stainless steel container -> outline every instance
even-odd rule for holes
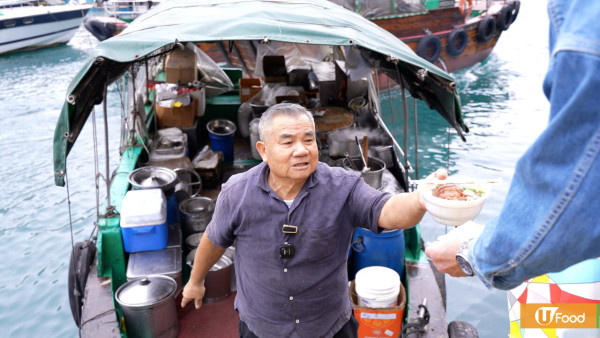
[[[381,160],[377,158],[372,157],[368,157],[368,161],[369,171],[362,171],[364,165],[362,160],[360,156],[354,156],[350,158],[355,167],[353,167],[348,161],[348,159],[343,159],[343,167],[348,170],[353,170],[356,168],[361,174],[361,175],[367,184],[376,189],[380,189],[382,186],[382,178],[383,172],[386,168],[385,163]]]
[[[359,140],[362,140],[364,136],[368,135],[367,130],[351,127],[347,127],[334,130],[327,135],[327,141],[328,145],[329,157],[334,158],[339,158],[344,157],[347,153],[351,156],[356,156],[360,155],[359,149],[355,137],[358,137]]]
[[[186,249],[191,251],[196,249],[199,245],[204,232],[200,232],[198,233],[194,233],[186,237],[185,241]]]
[[[229,257],[223,255],[215,265],[210,269],[205,278],[205,282],[206,292],[203,301],[207,303],[216,302],[228,298],[231,293],[231,277],[233,262]]]
[[[135,190],[148,189],[153,189],[158,188],[162,190],[167,198],[174,192],[176,184],[178,180],[176,172],[168,168],[155,166],[146,166],[133,170],[128,177],[129,182]]]
[[[162,275],[170,277],[176,281],[178,290],[183,289],[182,278],[181,247],[179,246],[165,249],[139,252],[133,253],[129,255],[126,276],[128,281],[139,280],[151,275]]]
[[[203,297],[203,302],[210,303],[223,300],[229,297],[232,291],[232,286],[235,286],[235,281],[231,281],[235,278],[233,270],[233,260],[229,258],[227,252],[213,265],[206,275],[204,284],[206,289],[204,299]],[[193,249],[187,256],[186,263],[191,267],[193,267],[194,258],[197,250]]]
[[[178,206],[181,214],[182,227],[186,236],[191,234],[205,231],[206,228],[210,221],[211,221],[215,206],[213,201],[209,198],[200,196],[198,197],[192,197],[184,201]]]
[[[178,326],[177,313],[174,295],[177,287],[175,280],[167,276],[160,276],[156,275],[125,283],[116,291],[115,298],[122,308],[128,337],[159,337],[164,338],[177,337],[179,327]]]

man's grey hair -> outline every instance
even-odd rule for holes
[[[280,115],[292,117],[297,118],[301,116],[307,116],[310,120],[312,124],[314,130],[315,124],[314,119],[311,112],[310,113],[307,109],[300,105],[295,103],[281,103],[272,106],[265,111],[261,117],[259,123],[259,133],[261,141],[266,142],[272,126],[273,118]]]

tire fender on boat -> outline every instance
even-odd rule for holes
[[[514,7],[513,8],[511,19],[511,24],[515,21],[519,13],[520,7],[520,1],[518,0],[514,0],[516,1],[509,1],[508,4]]]
[[[459,28],[455,28],[448,36],[446,47],[449,54],[453,56],[457,56],[461,54],[466,48],[468,43],[468,36],[467,32],[463,29]]]
[[[88,275],[96,250],[95,242],[92,241],[76,242],[71,253],[68,275],[68,290],[70,307],[74,320],[78,327],[81,327],[82,308],[84,297],[84,293]]]
[[[513,4],[508,4],[503,7],[502,8],[499,14],[498,21],[498,26],[502,31],[506,31],[510,26],[513,21],[513,12],[515,8],[514,8]]]
[[[480,20],[477,30],[477,38],[479,42],[488,42],[494,36],[496,25],[495,21],[493,16],[485,16]]]
[[[417,55],[425,59],[431,63],[434,63],[439,57],[442,49],[442,45],[441,41],[439,37],[431,34],[427,34],[420,39],[416,49]]]

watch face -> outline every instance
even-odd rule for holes
[[[457,255],[456,258],[457,262],[459,266],[462,270],[467,276],[473,276],[474,274],[469,262],[466,259],[466,258],[460,255]]]

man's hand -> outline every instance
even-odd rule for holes
[[[470,221],[457,227],[445,235],[439,236],[437,241],[426,245],[425,252],[427,256],[433,260],[433,264],[440,272],[449,274],[454,277],[465,277],[466,275],[458,265],[456,259],[456,255],[461,244],[463,242],[467,240],[477,238],[481,233],[483,226],[474,222]]]
[[[182,300],[181,307],[184,309],[189,302],[194,301],[195,308],[199,310],[202,305],[202,300],[205,294],[204,280],[195,283],[191,279],[185,286],[182,293]]]
[[[443,180],[447,179],[448,175],[447,171],[444,169],[439,168],[441,169],[438,169],[433,173],[427,176],[426,180],[429,179],[434,179]],[[423,210],[427,210],[425,204],[422,194],[419,191],[419,200],[420,206]]]

